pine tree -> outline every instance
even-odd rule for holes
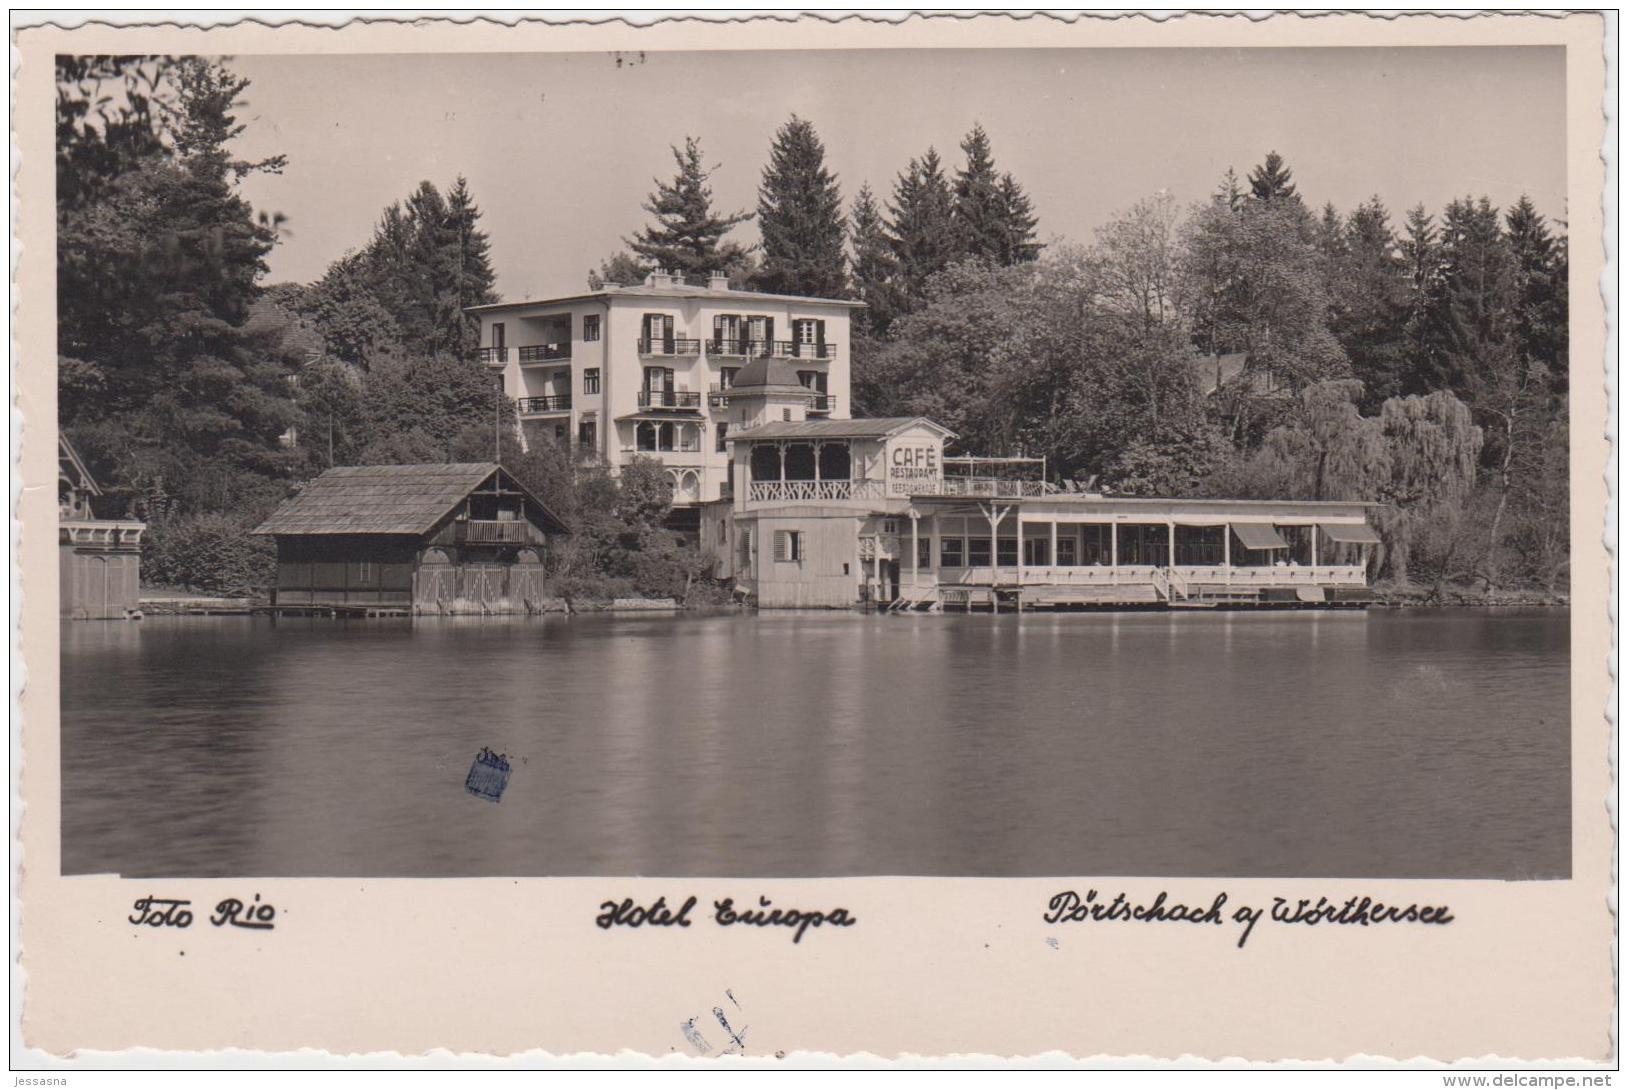
[[[1406,313],[1403,326],[1407,365],[1401,377],[1401,393],[1418,394],[1440,387],[1446,379],[1448,368],[1447,355],[1449,351],[1447,304],[1440,236],[1434,220],[1420,204],[1409,210],[1404,234],[1399,245],[1406,289]]]
[[[855,316],[854,322],[858,331],[877,337],[886,335],[896,312],[895,283],[897,264],[883,217],[868,183],[862,185],[854,201],[849,228],[852,251],[853,279],[858,298],[866,304],[866,309]]]
[[[465,313],[465,308],[498,302],[490,256],[490,242],[485,232],[478,227],[481,213],[470,194],[466,178],[460,174],[446,197],[451,251],[446,255],[446,263],[455,281],[456,312],[443,328],[449,334],[455,329],[461,334],[455,338],[447,337],[446,348],[460,358],[471,358],[479,342],[479,320]]]
[[[825,150],[811,123],[794,115],[777,131],[759,190],[757,220],[762,239],[762,264],[750,280],[755,289],[769,292],[831,298],[839,298],[847,291],[841,194],[835,177],[825,168]]]
[[[961,250],[966,255],[1009,264],[1002,259],[1008,245],[1006,213],[1001,192],[1001,178],[995,167],[989,138],[981,126],[976,124],[960,144],[967,161],[956,173],[952,214]]]
[[[1354,375],[1363,382],[1362,406],[1373,411],[1385,400],[1402,392],[1406,358],[1405,329],[1408,300],[1406,269],[1389,222],[1389,213],[1377,195],[1358,207],[1343,223],[1330,289],[1334,303],[1329,324],[1350,358]]]
[[[1037,260],[1043,246],[1035,240],[1035,229],[1038,222],[1029,199],[1010,173],[1002,174],[999,191],[1000,208],[1003,224],[1002,243],[998,258],[1002,264],[1011,265]]]
[[[1292,180],[1292,173],[1281,156],[1275,150],[1268,153],[1263,163],[1255,168],[1249,175],[1250,194],[1253,199],[1269,203],[1277,201],[1300,201]]]
[[[910,306],[924,297],[927,280],[959,257],[961,250],[953,217],[953,198],[936,150],[930,147],[921,159],[913,159],[896,181],[893,199],[889,206],[892,246],[899,271],[897,280],[903,305]]]
[[[677,273],[689,281],[698,282],[740,260],[747,253],[739,244],[723,242],[723,236],[737,225],[753,218],[746,212],[718,216],[711,207],[712,191],[707,184],[712,172],[704,168],[699,140],[686,136],[684,150],[671,148],[678,171],[670,183],[655,181],[656,188],[643,207],[656,218],[656,222],[625,241],[634,253],[651,265]]]
[[[1515,266],[1515,289],[1518,297],[1515,330],[1520,352],[1541,362],[1556,374],[1562,374],[1566,367],[1567,318],[1564,252],[1528,196],[1523,195],[1505,216],[1506,235]]]
[[[281,169],[281,156],[254,163],[233,158],[226,145],[243,130],[234,113],[248,84],[219,63],[196,57],[159,61],[153,84],[163,81],[167,105],[157,123],[167,140],[138,139],[126,132],[119,154],[109,155],[102,138],[72,123],[75,106],[59,132],[71,145],[59,149],[59,162],[70,174],[98,162],[112,171],[67,187],[68,203],[59,207],[59,348],[66,360],[60,417],[99,473],[140,493],[148,512],[254,507],[279,488],[274,479],[289,469],[290,457],[277,440],[296,419],[285,360],[263,351],[245,328],[276,232],[239,194],[236,183],[248,173]],[[100,396],[82,399],[79,385],[93,380]]]

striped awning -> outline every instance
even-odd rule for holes
[[[1370,526],[1364,524],[1320,524],[1321,529],[1332,542],[1355,544],[1380,544],[1380,538]]]
[[[1278,533],[1275,527],[1269,524],[1232,523],[1232,530],[1247,549],[1258,550],[1288,549],[1288,544]]]

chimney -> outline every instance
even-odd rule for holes
[[[709,274],[708,288],[715,291],[726,291],[730,290],[729,279],[727,274],[719,272],[713,272]]]

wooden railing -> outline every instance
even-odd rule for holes
[[[458,541],[476,544],[525,544],[531,541],[530,524],[523,520],[466,520],[455,524],[457,528],[456,537]]]
[[[1366,571],[1362,565],[1270,567],[1182,566],[1175,568],[1146,565],[1026,565],[1021,573],[1023,585],[1108,586],[1130,584],[1150,585],[1175,584],[1181,595],[1191,595],[1193,585],[1225,585],[1243,587],[1314,585],[1366,585]],[[1014,565],[978,565],[940,568],[940,582],[980,584],[1018,584],[1018,570]]]
[[[542,362],[569,361],[572,355],[572,345],[570,341],[524,346],[518,349],[518,359],[521,364]]]
[[[787,480],[783,481],[749,481],[747,497],[750,502],[780,502],[864,499],[879,499],[885,495],[885,482],[880,480]]]

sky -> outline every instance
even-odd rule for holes
[[[1454,196],[1484,195],[1503,208],[1525,193],[1552,219],[1566,218],[1564,52],[1556,46],[1511,48],[1133,49],[237,56],[229,66],[252,81],[238,118],[249,126],[236,147],[246,157],[287,154],[283,173],[246,178],[243,191],[257,210],[285,214],[288,233],[270,257],[271,282],[316,280],[333,260],[366,244],[381,211],[427,179],[444,186],[462,173],[483,213],[500,294],[510,301],[581,292],[588,272],[650,218],[641,208],[655,182],[676,173],[669,147],[692,135],[702,142],[718,211],[752,210],[773,133],[793,112],[813,122],[847,201],[865,181],[883,199],[908,160],[934,145],[952,169],[963,160],[958,144],[976,121],[988,131],[998,167],[1013,174],[1033,200],[1042,240],[1088,243],[1105,220],[1155,192],[1168,189],[1184,205],[1206,198],[1230,166],[1242,176],[1272,149],[1284,156],[1307,203],[1348,209],[1377,193],[1398,221],[1418,202],[1436,214]],[[749,223],[730,237],[757,241]]]

